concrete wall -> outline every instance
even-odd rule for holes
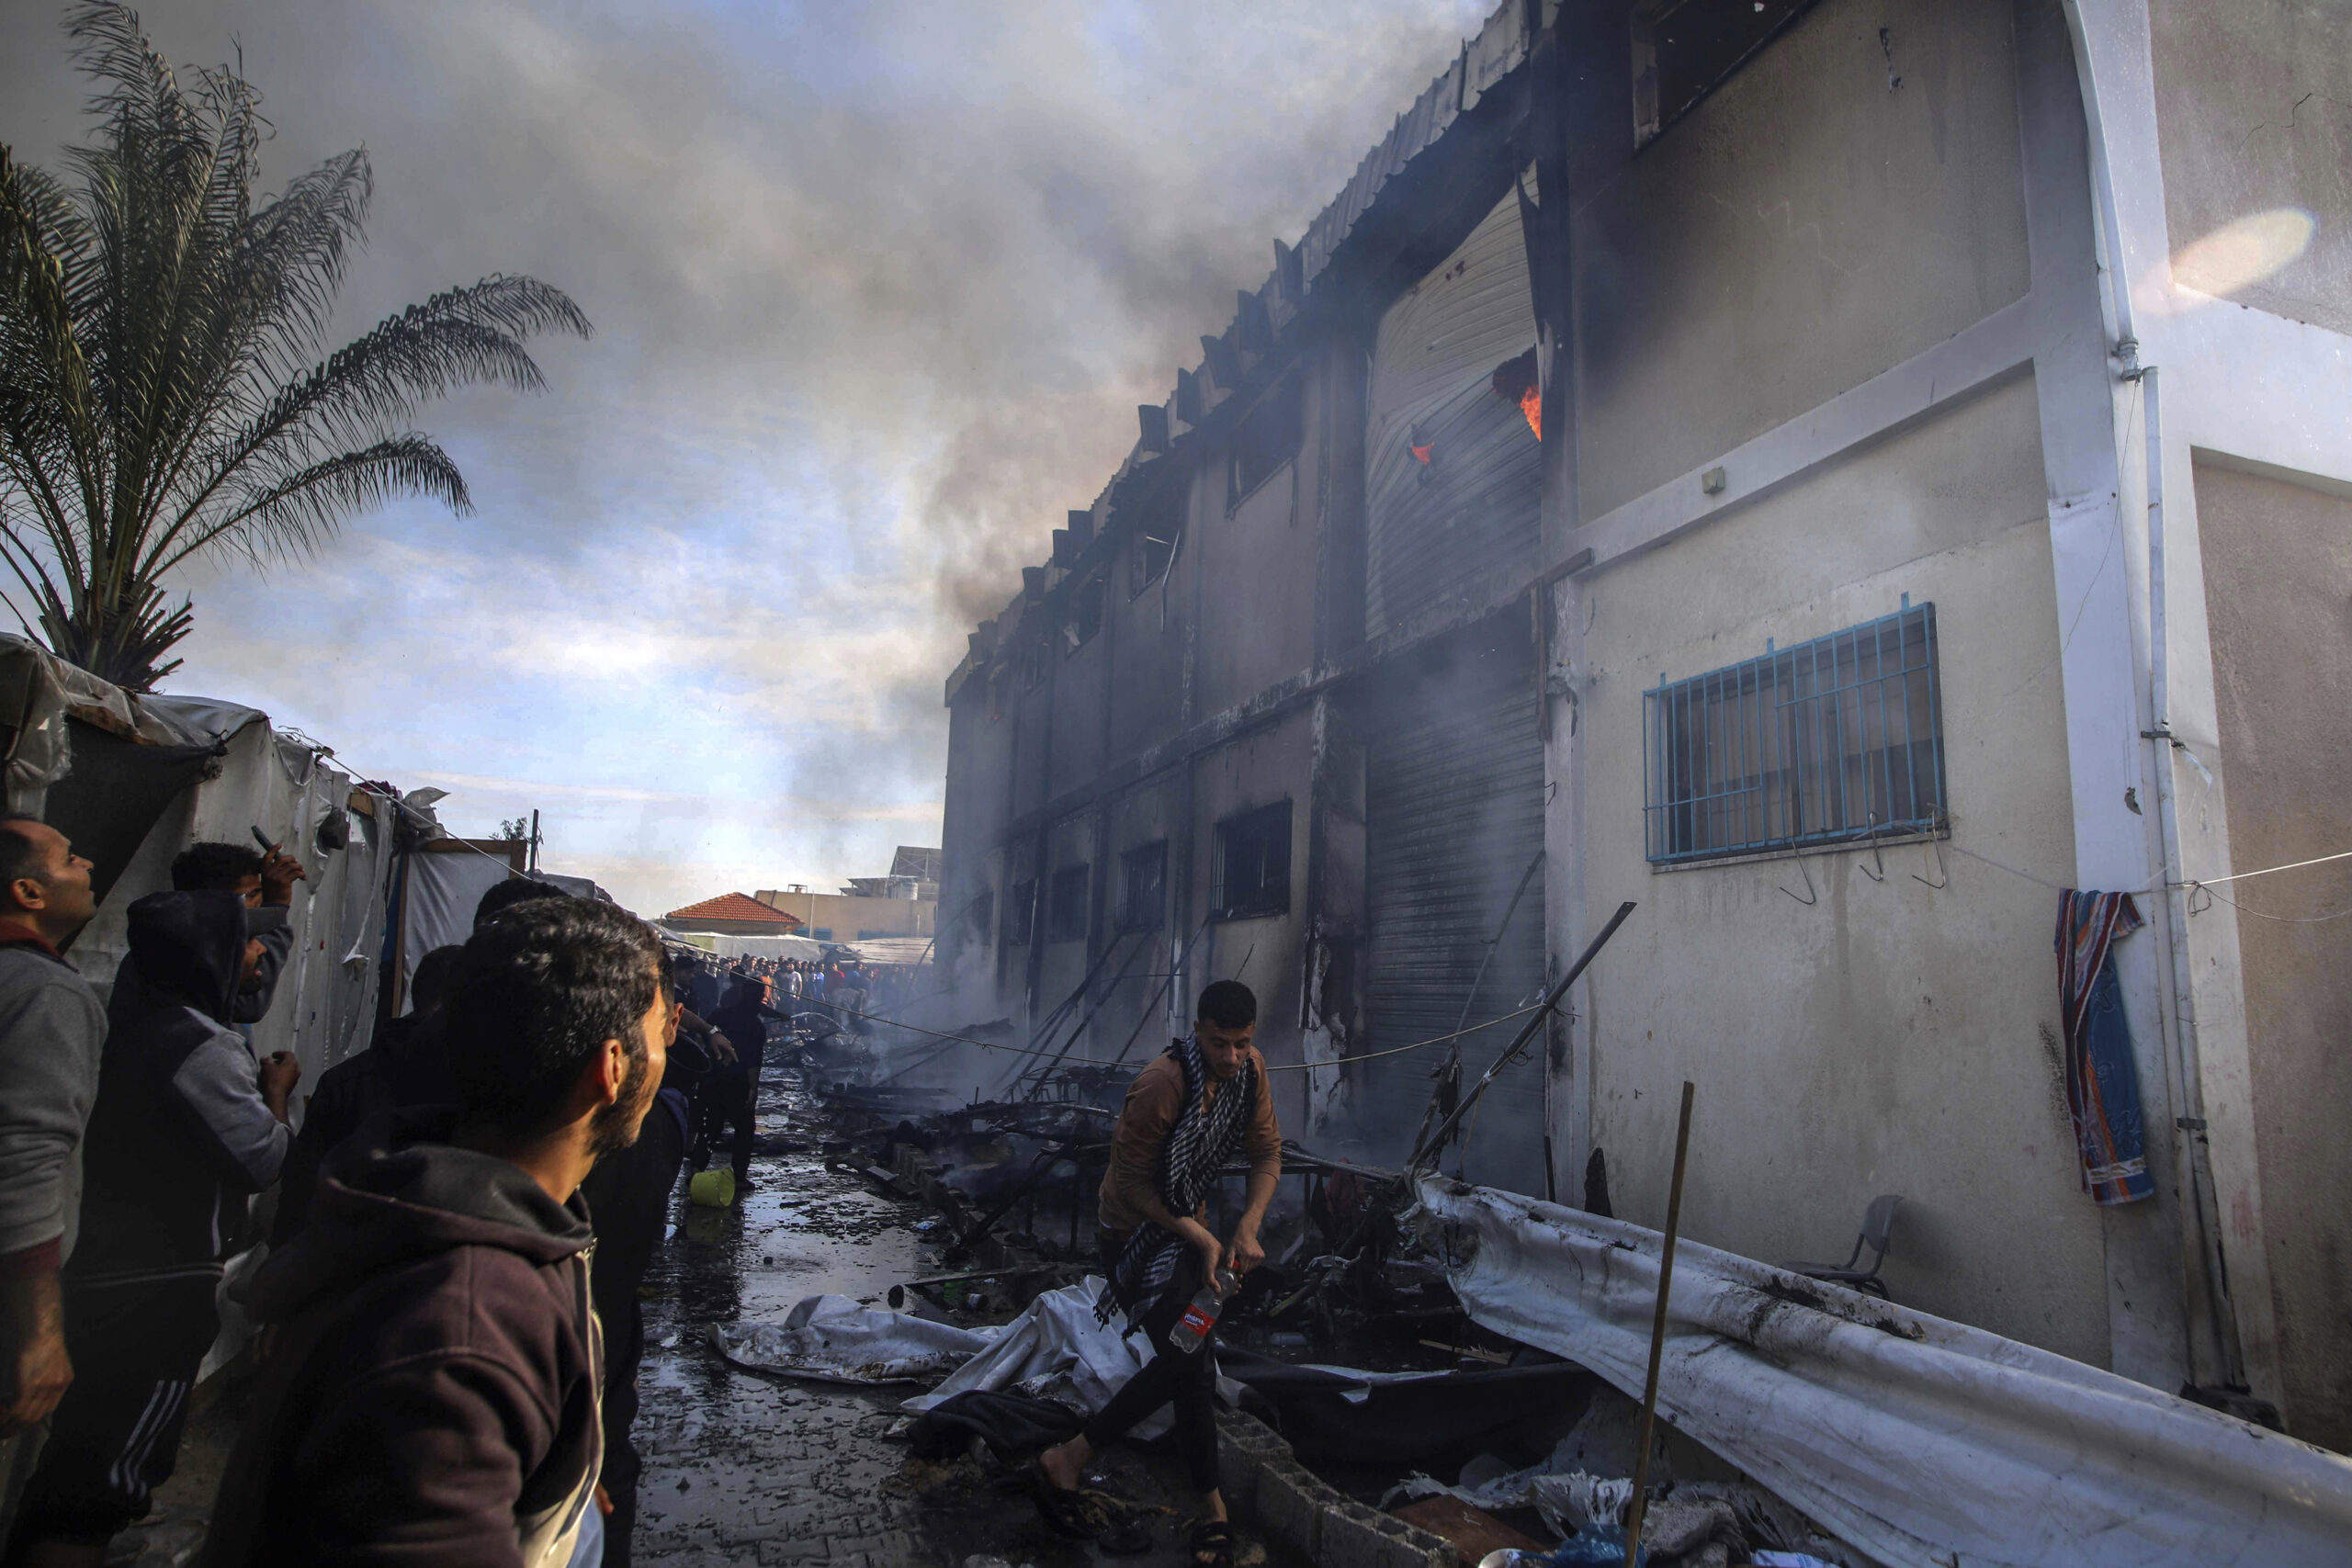
[[[1903,597],[1936,605],[1953,844],[2062,883],[2074,866],[2064,728],[2035,384],[2019,377],[1587,584],[1584,846],[1588,930],[1626,897],[1643,905],[1598,966],[1577,1053],[1590,1072],[1591,1140],[1606,1151],[1619,1215],[1661,1224],[1679,1081],[1699,1085],[1684,1229],[1695,1238],[1761,1259],[1842,1258],[1873,1194],[1905,1196],[1887,1280],[1898,1299],[2102,1365],[2108,1357],[2106,1291],[2098,1211],[2082,1195],[2059,1071],[2058,1005],[2050,947],[2055,893],[2003,870],[1914,843],[1875,858],[1849,852],[1652,872],[1643,858],[1642,692],[1666,676],[1690,676],[1895,611]]]
[[[2155,0],[2150,8],[2165,200],[2176,278],[2182,284],[2336,332],[2352,332],[2352,0]],[[2228,225],[2291,209],[2228,246],[2198,243]],[[2308,233],[2307,246],[2295,255],[2291,243]]]
[[[1192,892],[1181,924],[1188,933],[1205,917],[1211,884],[1216,822],[1287,798],[1293,803],[1290,907],[1285,915],[1212,922],[1197,947],[1183,983],[1193,995],[1210,980],[1239,977],[1257,993],[1260,1013],[1258,1043],[1271,1064],[1299,1061],[1300,964],[1307,889],[1308,807],[1311,797],[1313,747],[1312,714],[1302,710],[1273,725],[1250,732],[1199,756],[1193,767],[1194,838],[1190,870]],[[1277,1109],[1287,1128],[1305,1124],[1304,1075],[1286,1071],[1276,1076]]]
[[[1826,0],[1580,203],[1573,230],[1577,302],[1581,514],[1593,517],[1928,347],[2026,292],[2028,264],[2009,0]]]
[[[1195,516],[1203,523],[1197,533],[1196,570],[1205,574],[1195,688],[1196,714],[1205,716],[1250,699],[1276,681],[1307,668],[1315,655],[1316,529],[1314,517],[1317,381],[1311,378],[1306,391],[1307,433],[1299,454],[1228,509],[1224,464],[1212,464],[1204,473]],[[1293,372],[1306,379],[1313,366]]]
[[[1090,886],[1102,839],[1100,813],[1089,809],[1058,820],[1046,830],[1045,869],[1039,879],[1039,902],[1035,935],[1041,950],[1035,958],[1037,983],[1035,999],[1039,1018],[1057,1005],[1076,988],[1088,973],[1092,958],[1091,930],[1077,938],[1054,937],[1052,887],[1057,873],[1082,866],[1090,869]]]
[[[1187,694],[1186,672],[1193,637],[1198,529],[1191,525],[1198,513],[1193,503],[1193,486],[1187,486],[1185,533],[1169,573],[1130,597],[1131,561],[1143,546],[1132,537],[1114,567],[1106,614],[1106,634],[1115,651],[1115,668],[1110,675],[1114,694],[1107,718],[1106,755],[1121,761],[1173,735],[1183,725]]]
[[[1114,1057],[1125,1047],[1131,1060],[1143,1060],[1161,1047],[1170,998],[1161,988],[1174,953],[1190,935],[1199,917],[1186,920],[1180,880],[1191,840],[1184,810],[1183,770],[1169,769],[1122,793],[1108,809],[1107,896],[1103,925],[1095,937],[1098,950],[1118,942],[1095,987],[1098,1007],[1086,1041],[1086,1054],[1100,1058]],[[1169,897],[1159,926],[1123,937],[1114,925],[1119,895],[1119,856],[1156,840],[1168,842]]]
[[[767,934],[813,935],[817,930],[830,930],[833,942],[856,941],[861,931],[881,935],[931,936],[935,931],[940,904],[933,900],[875,898],[828,894],[769,890],[763,898],[771,907],[801,919],[804,926],[792,931]]]
[[[1105,706],[1112,677],[1114,635],[1108,626],[1109,592],[1106,587],[1104,608],[1106,626],[1081,647],[1072,651],[1057,628],[1051,646],[1055,710],[1050,743],[1049,795],[1057,795],[1099,775],[1105,765],[1107,733]]]
[[[2343,1132],[2352,1103],[2352,919],[2324,919],[2352,908],[2352,862],[2234,883],[2195,919],[2235,920],[2242,958],[2261,1189],[2275,1215],[2266,1233],[2290,1431],[2341,1450],[2352,1443],[2352,1154]],[[2204,461],[2194,467],[2196,502],[2213,649],[2233,866],[2255,871],[2346,849],[2345,781],[2352,776],[2352,500]]]

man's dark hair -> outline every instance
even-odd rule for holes
[[[420,959],[410,981],[409,993],[413,1013],[421,1014],[432,1011],[442,1006],[461,972],[465,949],[457,943],[433,949]]]
[[[249,876],[259,877],[264,864],[264,855],[253,846],[214,841],[193,844],[174,860],[170,868],[174,890],[184,892],[215,891],[237,892],[239,882]]]
[[[14,883],[19,878],[36,877],[42,869],[40,850],[31,838],[18,829],[24,825],[42,825],[38,818],[22,815],[0,816],[0,897],[8,897]]]
[[[662,979],[661,946],[650,928],[616,907],[566,897],[530,901],[478,928],[463,948],[462,967],[442,1007],[450,1065],[469,1119],[511,1137],[527,1139],[553,1130],[564,1101],[608,1038],[622,1040],[635,1063],[647,1049],[638,1024],[658,996]]]
[[[1253,992],[1243,983],[1229,979],[1213,982],[1202,991],[1196,1010],[1196,1019],[1222,1029],[1238,1029],[1254,1023],[1257,1019],[1257,1002]]]
[[[531,877],[511,874],[488,889],[478,903],[474,917],[474,930],[480,931],[485,923],[514,907],[536,900],[571,897],[563,888]]]

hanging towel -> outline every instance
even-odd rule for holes
[[[2055,940],[2063,1013],[2067,1097],[2081,1160],[2084,1188],[2100,1206],[2122,1205],[2152,1197],[2154,1190],[2145,1164],[2143,1119],[2132,1046],[2111,953],[2113,941],[2138,929],[2143,922],[2130,894],[2069,890],[2063,892]]]

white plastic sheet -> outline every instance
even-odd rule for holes
[[[1013,1393],[1050,1401],[1090,1415],[1101,1410],[1114,1393],[1148,1360],[1141,1336],[1125,1337],[1124,1319],[1115,1314],[1111,1326],[1097,1324],[1094,1304],[1103,1280],[1091,1275],[1080,1282],[1041,1294],[1021,1316],[1005,1325],[997,1340],[932,1391],[903,1402],[902,1408],[921,1413],[967,1389]],[[1137,1426],[1134,1434],[1148,1440],[1166,1432],[1173,1419],[1164,1408]]]
[[[1660,1415],[1853,1544],[1896,1568],[2064,1564],[2070,1568],[2208,1568],[2223,1563],[2317,1568],[2352,1562],[2352,1461],[2017,1341],[1797,1277],[1767,1265],[1685,1241],[1678,1246],[1658,1396]],[[1576,1360],[1636,1398],[1643,1388],[1662,1241],[1657,1232],[1508,1194],[1426,1177],[1420,1201],[1445,1226],[1455,1291],[1482,1326]]]
[[[828,1294],[803,1299],[780,1324],[713,1324],[707,1334],[720,1355],[741,1365],[830,1382],[873,1383],[928,1381],[966,1364],[1009,1331],[1000,1327],[967,1329],[907,1314],[863,1306],[849,1297]]]

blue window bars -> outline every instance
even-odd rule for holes
[[[1934,605],[1910,606],[1906,594],[1903,609],[1892,615],[1732,666],[1657,687],[1645,694],[1645,854],[1651,863],[1668,864],[1943,830],[1947,816]]]

